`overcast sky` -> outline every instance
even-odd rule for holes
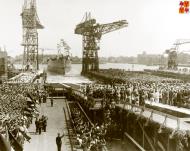
[[[74,27],[81,21],[86,11],[90,11],[92,13],[92,17],[96,18],[97,22],[102,23],[108,23],[123,19],[126,19],[129,23],[128,27],[102,36],[101,45],[101,49],[99,52],[99,56],[133,56],[144,51],[157,54],[162,53],[167,49],[171,47],[175,40],[181,38],[186,39],[190,39],[190,14],[184,14],[182,15],[178,13],[179,4],[179,0],[37,0],[38,15],[42,23],[45,27],[45,29],[39,31],[39,47],[44,48],[55,48],[60,39],[64,38],[66,42],[70,45],[73,56],[77,55],[81,57],[82,37],[79,35],[74,35]],[[22,26],[20,13],[21,13],[24,0],[0,0],[0,44],[1,46],[5,45],[9,55],[14,56],[22,53],[24,48],[20,45],[22,41]],[[190,51],[190,44],[189,46],[188,45]]]

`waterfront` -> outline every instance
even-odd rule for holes
[[[171,132],[171,129],[175,129],[177,126],[181,129],[188,130],[187,126],[183,126],[188,124],[181,121],[179,126],[177,120],[178,122],[178,117],[174,117],[174,121],[172,116],[178,113],[171,110],[175,107],[169,106],[169,109],[163,109],[163,107],[158,107],[158,103],[154,108],[151,103],[148,107],[144,108],[142,114],[141,107],[144,99],[144,103],[153,100],[157,103],[159,102],[162,104],[168,104],[164,96],[166,90],[163,89],[166,85],[171,87],[174,86],[174,82],[183,89],[184,84],[178,80],[172,79],[167,79],[167,80],[163,77],[153,76],[149,74],[140,72],[130,72],[133,66],[133,71],[141,71],[144,69],[150,69],[151,66],[147,66],[124,64],[123,66],[120,64],[101,64],[105,70],[100,70],[100,72],[93,76],[88,78],[95,77],[103,72],[102,76],[114,79],[117,77],[122,78],[126,81],[125,85],[121,84],[121,85],[115,81],[118,87],[112,87],[109,85],[103,84],[105,85],[92,84],[91,85],[76,91],[84,92],[88,92],[87,87],[89,88],[90,92],[87,96],[92,96],[101,99],[104,91],[107,105],[112,102],[116,103],[115,109],[110,106],[112,122],[107,121],[106,116],[101,114],[101,108],[96,108],[97,116],[94,117],[95,113],[89,108],[94,108],[93,104],[94,101],[90,99],[90,98],[84,101],[81,97],[77,100],[78,97],[75,95],[70,99],[73,93],[69,94],[69,90],[66,95],[67,102],[78,101],[82,106],[85,110],[85,112],[93,122],[95,125],[96,123],[101,127],[107,124],[108,124],[106,136],[105,137],[108,141],[107,146],[110,151],[118,149],[116,150],[120,151],[131,150],[135,151],[134,147],[136,142],[143,146],[143,148],[147,149],[154,148],[149,141],[148,144],[141,139],[138,138],[144,138],[144,134],[138,129],[140,129],[146,133],[146,138],[147,136],[152,139],[151,133],[156,132],[160,125],[163,121],[166,115],[168,123],[167,121],[164,125],[168,128],[167,132],[169,136]],[[71,70],[65,75],[53,75],[49,73],[47,75],[47,83],[64,83],[63,87],[64,86],[74,88],[73,86],[78,83],[86,83],[91,82],[89,79],[80,75],[81,68],[81,64],[73,64]],[[55,134],[62,127],[60,123],[60,127],[57,127],[52,119],[57,120],[62,116],[56,116],[55,118],[51,118],[46,110],[48,110],[49,98],[48,101],[44,108],[39,107],[40,115],[46,114],[49,118],[48,122],[50,127],[47,133],[43,133],[43,135],[32,135],[31,145],[27,143],[26,148],[31,148],[32,144],[38,144],[38,148],[35,150],[44,150],[44,146],[45,142],[49,140],[51,143],[55,135],[50,134],[51,130],[53,130]],[[145,124],[143,118],[149,118],[150,113],[153,113],[153,111],[149,111],[150,109],[154,111],[154,116],[153,120],[159,123],[155,130],[150,133],[141,127]],[[130,103],[135,101],[139,106],[135,106],[139,109],[136,111],[129,109],[130,104],[124,108],[123,103],[123,98],[128,98]],[[121,132],[127,136],[130,135],[133,140],[131,144],[129,140],[123,141],[117,141],[119,140],[123,140],[121,136]],[[128,109],[135,112],[126,117],[118,111],[123,109],[123,113],[128,114]],[[124,97],[122,93],[124,91],[128,92],[128,88],[132,92],[126,94],[130,97]],[[40,74],[44,70],[46,70],[46,66],[41,64],[40,69]],[[163,99],[158,100],[156,93],[162,93]],[[134,126],[136,121],[134,117],[136,114],[139,118],[138,123],[139,125]],[[61,90],[56,88],[56,84],[54,89],[47,92],[52,95],[54,90]],[[83,130],[79,128],[77,131],[83,134]],[[172,140],[169,147],[175,147],[175,145],[172,145],[173,141]],[[104,125],[102,124],[101,117],[104,117]],[[149,94],[152,94],[153,98],[148,99]],[[85,127],[86,131],[90,130],[88,129],[88,123]],[[43,141],[46,138],[40,139],[47,135],[47,140]],[[118,69],[118,65],[122,69],[126,70],[124,71]],[[82,134],[78,139],[84,139]],[[113,138],[110,144],[109,142],[109,138]],[[181,104],[177,103],[178,106],[183,105],[181,101]],[[129,121],[127,124],[122,120]],[[157,92],[157,87],[158,90],[162,89],[162,91]],[[175,105],[175,101],[174,102],[169,105]],[[179,112],[180,116],[182,111],[182,108]],[[132,89],[138,85],[137,89]],[[40,144],[35,141],[40,140]],[[162,114],[158,113],[161,109]],[[156,86],[157,81],[160,84]],[[110,95],[109,91],[114,93]],[[30,129],[32,133],[35,130]],[[136,100],[134,100],[134,96],[136,96]],[[117,114],[117,118],[113,117]],[[169,125],[175,126],[171,128]],[[176,101],[179,102],[179,97]],[[95,126],[94,128],[100,127],[99,126]],[[162,142],[163,146],[166,143]],[[81,123],[76,122],[77,125]],[[145,126],[152,126],[152,124]],[[163,138],[162,134],[159,135]],[[126,82],[132,82],[129,84]],[[56,113],[51,115],[57,115]],[[64,118],[62,122],[65,122]],[[117,125],[116,123],[122,123]],[[166,114],[164,112],[167,110]],[[147,88],[147,84],[149,85]],[[171,100],[175,100],[175,98]],[[34,128],[34,124],[32,127]],[[133,125],[133,127],[129,126]],[[65,145],[62,147],[66,147]]]
[[[57,130],[58,132],[62,127],[60,126],[62,126],[65,121],[66,120],[62,120],[59,128],[55,125],[55,123],[52,119],[56,120],[59,118],[60,120],[60,116],[55,116],[57,117],[51,118],[51,117],[47,111],[50,109],[53,111],[49,106],[50,105],[45,104],[40,107],[40,114],[44,114],[48,116],[49,117],[48,124],[47,133],[43,133],[41,136],[37,135],[32,135],[32,139],[31,143],[26,143],[25,150],[29,150],[31,149],[33,145],[37,144],[35,149],[33,148],[35,151],[39,150],[39,149],[43,151],[46,148],[55,148],[55,146],[53,142],[52,144],[53,139],[55,138]],[[72,67],[70,71],[64,75],[59,75],[47,73],[47,83],[71,83],[75,84],[80,83],[87,83],[91,82],[87,77],[81,76],[80,71],[81,73],[82,65],[80,64],[72,64]],[[100,68],[103,69],[107,69],[111,68],[116,69],[118,68],[126,70],[141,71],[144,69],[156,69],[156,66],[133,65],[131,64],[113,64],[110,63],[106,64],[100,64]],[[114,150],[121,151],[131,151],[131,150],[135,151],[137,150],[129,140],[128,140],[124,142],[119,139],[120,140],[112,140],[112,141],[108,143],[108,149],[111,151],[116,151]],[[40,70],[46,70],[47,66],[48,65],[40,65]],[[34,125],[32,125],[29,130],[31,133],[36,130]],[[63,147],[65,148],[68,146],[64,143]],[[54,115],[58,115],[57,112],[52,114],[54,117]],[[16,65],[17,68],[21,67],[21,65]],[[48,142],[52,143],[48,143],[48,145],[44,145]],[[61,109],[57,110],[57,109],[54,111],[58,111]],[[36,142],[38,141],[42,142],[40,143]],[[65,130],[63,131],[66,131],[66,127]]]
[[[139,143],[143,148],[147,149],[154,148],[149,141],[148,143],[141,138],[145,137],[143,133],[148,133],[145,135],[152,139],[152,133],[157,131],[157,130],[162,123],[166,115],[168,121],[165,125],[167,128],[167,134],[170,135],[172,130],[170,129],[176,129],[177,126],[184,130],[188,130],[188,124],[181,121],[179,126],[177,120],[178,122],[178,117],[172,117],[176,114],[180,114],[181,116],[182,108],[179,112],[175,112],[171,109],[175,108],[172,105],[176,106],[176,101],[173,101],[170,105],[170,109],[163,109],[163,107],[158,106],[158,104],[154,107],[152,105],[146,106],[145,110],[141,111],[141,107],[145,102],[153,100],[156,102],[155,103],[168,104],[168,100],[165,99],[165,92],[169,91],[169,89],[165,90],[165,84],[168,87],[173,87],[174,83],[182,88],[185,85],[178,80],[155,76],[148,74],[145,72],[128,72],[131,71],[142,71],[145,69],[157,69],[158,67],[154,66],[150,66],[127,64],[101,64],[100,68],[105,70],[100,70],[100,72],[95,75],[91,75],[89,78],[93,77],[98,80],[98,75],[102,74],[102,76],[109,78],[109,82],[117,77],[122,78],[126,81],[125,87],[122,83],[121,85],[114,80],[118,86],[115,88],[105,84],[105,85],[92,84],[89,88],[90,91],[95,98],[102,98],[102,87],[106,95],[107,104],[110,104],[109,100],[111,100],[117,104],[114,112],[112,111],[111,117],[113,118],[112,122],[108,130],[107,136],[104,138],[108,139],[108,143],[107,146],[109,150],[113,150],[124,151],[128,149],[135,151],[134,146],[135,142]],[[64,75],[59,75],[47,73],[47,83],[64,83],[64,85],[72,86],[76,84],[92,82],[88,78],[81,76],[81,64],[73,64],[70,71]],[[137,104],[136,108],[140,108],[128,117],[124,117],[116,110],[125,109],[125,114],[128,114],[128,108],[130,105],[126,108],[124,108],[122,102],[123,98],[127,98],[122,95],[122,91],[128,92],[128,88],[132,92],[128,94],[129,102],[131,103],[135,101]],[[144,124],[145,118],[149,118],[150,113],[153,113],[154,109],[154,118],[152,118],[155,122],[159,123],[153,131],[147,131],[141,126]],[[101,126],[102,122],[100,117],[104,116],[100,113],[102,107],[95,109],[97,113],[99,112],[95,118],[91,115],[94,115],[93,110],[85,110],[86,113],[93,122]],[[68,102],[73,101],[77,101],[81,104],[83,109],[93,108],[93,101],[89,99],[81,102],[82,98],[78,100],[74,97],[70,99],[66,97],[68,100]],[[121,136],[116,135],[122,132],[118,130],[125,130],[121,133],[127,132],[126,136],[130,135],[134,140],[130,143],[132,141],[126,140],[125,142],[116,140],[109,142],[109,138],[112,138],[121,140]],[[187,103],[182,104],[182,102],[180,103],[179,98],[175,99],[175,97],[171,100],[177,100],[177,105],[183,105],[180,107],[188,107]],[[134,126],[136,121],[134,116],[140,117],[141,114],[141,118],[138,120],[138,124]],[[46,70],[46,65],[40,65],[40,70]],[[171,139],[170,148],[176,147]],[[110,90],[116,93],[113,93],[111,99],[109,94]],[[157,97],[160,92],[164,98],[157,98]],[[121,120],[125,118],[125,121],[131,121],[126,123]],[[118,97],[114,94],[120,94],[122,97]],[[80,92],[87,92],[87,89]],[[114,118],[117,113],[118,118]],[[158,136],[166,138],[160,134]],[[165,146],[165,141],[161,143]],[[158,113],[161,109],[162,114]],[[114,124],[116,123],[121,123],[121,125]],[[153,126],[150,123],[149,127]],[[175,126],[170,128],[170,125]],[[87,96],[92,94],[90,92]],[[152,97],[149,99],[150,94]],[[160,85],[156,85],[157,82]],[[159,138],[159,141],[163,140]],[[155,148],[159,148],[156,145]],[[131,84],[128,83],[130,80]],[[80,133],[81,129],[78,130]],[[138,84],[138,88],[136,87]],[[148,111],[151,109],[152,111]],[[187,116],[189,117],[189,113]],[[129,126],[133,125],[133,127]]]
[[[82,65],[80,64],[72,64],[71,69],[70,71],[63,76],[64,75],[59,75],[47,73],[48,74],[47,78],[47,82],[50,83],[87,83],[92,82],[89,79],[83,76],[81,76]],[[143,71],[145,69],[158,69],[158,66],[149,66],[137,64],[130,64],[112,63],[108,63],[104,64],[100,64],[100,69],[107,69],[111,68],[116,69],[121,69],[133,71]],[[47,65],[45,64],[40,64],[40,70],[45,70],[47,69]],[[21,69],[22,67],[22,65],[18,64],[16,64],[15,67]]]
[[[182,44],[190,44],[189,36],[187,28],[190,22],[181,15],[190,11],[187,1],[174,2],[170,1],[156,2],[143,1],[139,2],[122,0],[118,2],[113,0],[108,1],[104,0],[100,2],[94,0],[90,1],[67,1],[57,0],[53,1],[21,0],[16,2],[8,0],[1,4],[2,23],[0,55],[0,151],[74,151],[190,151],[190,55],[188,54],[189,46],[182,48]],[[14,69],[15,62],[20,62],[15,66],[18,70]],[[69,72],[71,61],[73,64]]]

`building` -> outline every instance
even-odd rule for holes
[[[148,54],[144,51],[142,54],[138,54],[137,56],[137,60],[138,64],[151,65],[162,65],[166,64],[166,58],[164,58],[164,56],[160,54]]]
[[[7,80],[8,76],[7,70],[8,72],[7,65],[8,67],[7,62],[7,52],[5,51],[1,51],[0,49],[0,82],[5,81],[3,80]]]

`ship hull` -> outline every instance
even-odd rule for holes
[[[55,74],[59,74],[63,75],[68,72],[70,71],[71,67],[71,62],[70,60],[62,59],[51,59],[48,61],[48,65],[47,68],[48,72]]]

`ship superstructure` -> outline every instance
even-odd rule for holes
[[[65,39],[61,39],[59,44],[57,44],[57,49],[58,51],[56,57],[53,57],[48,60],[48,65],[47,70],[52,73],[58,74],[62,74],[63,76],[66,72],[70,71],[71,65],[71,61],[70,57],[71,55],[69,51],[70,49],[69,45],[63,40]]]

